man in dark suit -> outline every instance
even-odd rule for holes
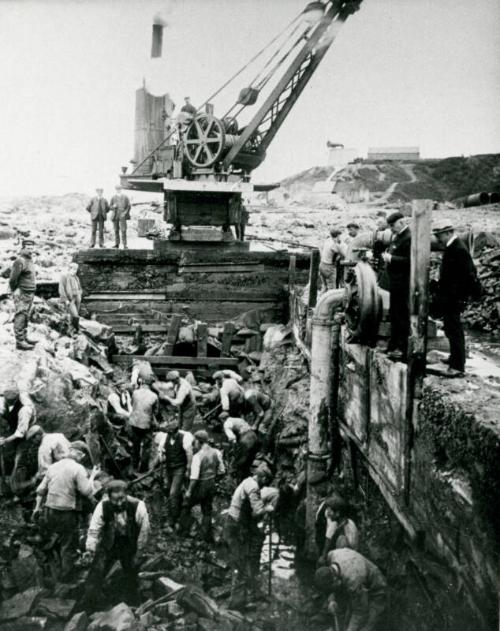
[[[93,197],[85,209],[90,213],[91,219],[91,239],[90,248],[95,247],[97,230],[99,228],[99,246],[104,248],[104,225],[109,209],[109,205],[107,201],[103,196],[103,188],[96,188],[96,196]]]
[[[393,236],[388,250],[381,255],[386,265],[389,282],[390,302],[390,337],[387,349],[388,356],[395,361],[406,361],[409,330],[409,294],[411,251],[411,233],[404,216],[398,212],[394,212],[387,218],[387,222],[392,232]]]
[[[465,341],[463,328],[461,320],[461,315],[467,300],[473,292],[473,286],[477,278],[477,273],[472,258],[463,242],[456,236],[453,226],[447,224],[433,230],[438,240],[444,247],[444,251],[441,264],[439,283],[439,297],[443,316],[444,332],[449,341],[450,351],[448,375],[452,377],[462,376],[465,370]]]

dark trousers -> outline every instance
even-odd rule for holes
[[[115,238],[115,246],[120,246],[120,237],[124,247],[127,247],[127,219],[119,219],[113,221],[114,232]]]
[[[465,339],[464,332],[461,320],[461,314],[462,308],[461,304],[456,301],[450,300],[443,300],[443,318],[444,332],[449,341],[450,351],[449,366],[454,369],[463,372],[465,368],[466,355],[465,348]]]
[[[104,218],[91,219],[91,244],[90,242],[91,247],[95,246],[96,241],[97,229],[99,232],[99,243],[100,247],[104,247]]]
[[[169,518],[171,523],[177,522],[181,513],[183,494],[183,490],[186,471],[186,467],[179,467],[171,470],[167,468],[165,482],[165,493],[168,499]]]
[[[73,510],[58,510],[47,508],[45,516],[46,524],[48,533],[57,535],[56,549],[59,555],[60,563],[60,579],[67,578],[73,569],[77,553],[79,528],[79,515],[77,511]]]
[[[232,592],[232,601],[239,602],[246,599],[247,590],[258,588],[258,579],[260,568],[260,559],[264,537],[255,523],[245,524],[240,521],[235,521],[231,516],[227,514],[223,527],[223,537],[228,549],[229,557],[229,563],[233,571]]]
[[[27,335],[27,329],[34,296],[34,293],[30,293],[24,292],[18,289],[13,294],[13,299],[15,308],[14,323],[14,332],[17,343],[21,342],[25,340]]]
[[[190,498],[184,500],[180,521],[180,526],[182,531],[185,535],[189,534],[193,520],[191,511],[195,506],[199,505],[202,513],[201,534],[203,539],[207,542],[212,541],[212,524],[213,502],[215,495],[215,479],[209,480],[200,480]]]
[[[390,293],[390,308],[389,312],[390,320],[390,337],[388,345],[388,350],[393,351],[400,350],[406,358],[408,344],[409,328],[409,290],[408,286],[401,286],[391,286]]]
[[[197,407],[194,403],[180,410],[180,428],[185,431],[192,431],[193,426],[196,418]]]
[[[238,481],[241,481],[250,475],[252,465],[259,449],[260,442],[255,431],[251,430],[246,432],[241,436],[239,438],[235,448],[235,455],[233,464],[235,475]]]
[[[86,581],[86,590],[82,601],[78,604],[82,609],[93,610],[101,607],[103,598],[103,581],[113,564],[118,560],[123,570],[122,596],[126,603],[133,606],[138,604],[138,569],[134,564],[134,558],[136,549],[126,537],[116,537],[113,547],[109,550],[99,547],[96,553]]]
[[[140,472],[144,471],[147,469],[152,438],[150,429],[145,429],[132,426],[130,428],[130,436],[132,444],[132,464],[135,469]]]

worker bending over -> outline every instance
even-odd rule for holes
[[[253,428],[256,432],[263,423],[265,428],[268,422],[271,418],[271,399],[268,395],[257,389],[252,388],[244,392],[245,406],[245,416],[247,419],[251,417],[253,424]]]
[[[329,594],[328,605],[328,610],[337,620],[337,626],[348,631],[374,631],[386,607],[386,581],[380,570],[370,561],[358,552],[347,548],[332,550],[328,555],[327,566],[317,570],[315,576],[316,586],[324,593]]]
[[[189,486],[185,495],[180,524],[180,528],[185,537],[190,534],[192,523],[192,508],[199,505],[202,513],[201,536],[205,542],[212,542],[212,522],[213,502],[215,495],[217,478],[225,474],[225,469],[221,452],[210,446],[208,433],[204,430],[200,430],[194,433],[194,449],[195,453],[192,459]]]
[[[82,498],[91,499],[96,490],[94,486],[94,480],[100,469],[94,467],[89,477],[85,468],[80,462],[84,457],[84,453],[71,448],[60,460],[49,466],[42,481],[37,489],[37,495],[33,518],[37,520],[44,507],[44,520],[47,531],[58,536],[60,563],[60,579],[64,580],[68,578],[73,569],[78,543],[78,525]]]
[[[266,505],[261,497],[261,490],[272,481],[272,475],[267,465],[261,464],[254,475],[243,480],[234,491],[224,524],[224,539],[229,551],[230,564],[233,571],[233,576],[231,596],[229,608],[242,608],[247,602],[249,597],[253,596],[258,591],[258,577],[260,565],[260,557],[263,540],[263,534],[258,524],[264,516],[274,510],[273,501]]]
[[[224,411],[219,417],[224,421],[224,431],[231,445],[234,445],[234,458],[233,462],[234,472],[237,481],[240,482],[251,474],[251,467],[258,452],[260,446],[258,437],[256,433],[246,421],[241,418],[231,417]]]
[[[233,417],[239,417],[243,414],[244,398],[244,390],[235,379],[225,376],[223,371],[217,371],[213,376],[213,378],[219,391],[222,412],[226,412]]]
[[[182,505],[184,485],[186,478],[190,473],[193,454],[193,448],[194,436],[189,432],[179,429],[179,420],[175,419],[168,422],[166,429],[166,437],[161,449],[162,458],[165,464],[165,492],[167,499],[169,514],[169,519],[170,527],[175,528],[179,519]]]
[[[148,540],[150,529],[148,512],[144,502],[127,494],[127,484],[120,480],[113,480],[106,485],[107,497],[98,503],[93,513],[88,531],[86,542],[86,551],[92,562],[87,581],[87,588],[83,601],[84,608],[92,608],[103,584],[104,578],[114,562],[119,561],[123,569],[125,580],[125,601],[132,606],[138,604],[138,571]]]

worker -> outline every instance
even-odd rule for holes
[[[318,589],[329,595],[328,608],[329,612],[341,623],[336,626],[349,631],[374,631],[382,616],[386,607],[386,580],[377,566],[356,551],[348,548],[344,548],[331,551],[328,555],[327,565],[317,570],[315,576],[315,582]]]
[[[464,376],[466,356],[464,330],[461,320],[461,314],[469,297],[478,298],[480,293],[480,288],[476,270],[470,254],[465,245],[457,236],[452,225],[446,224],[432,230],[439,241],[444,247],[440,270],[439,283],[439,300],[443,317],[444,332],[449,341],[450,353],[448,361],[448,375],[452,377]]]
[[[95,248],[96,240],[97,230],[99,233],[99,247],[104,247],[104,226],[109,210],[109,205],[107,201],[103,196],[103,188],[96,188],[96,194],[90,201],[86,208],[87,212],[90,212],[91,222],[91,237],[90,248]]]
[[[258,525],[262,518],[268,513],[272,513],[274,509],[273,503],[265,504],[260,491],[272,481],[272,473],[266,464],[261,464],[253,476],[247,478],[241,482],[233,493],[230,505],[225,517],[223,532],[224,539],[229,551],[229,560],[233,573],[231,596],[228,609],[242,608],[247,602],[248,598],[257,587],[259,565],[263,537]]]
[[[68,267],[68,273],[61,274],[59,282],[59,296],[61,303],[67,314],[68,323],[70,331],[73,330],[76,334],[79,330],[79,315],[82,297],[82,288],[77,274],[78,268],[78,264],[74,263],[70,263]]]
[[[29,320],[36,288],[36,279],[35,268],[33,260],[34,241],[30,239],[24,239],[22,242],[22,248],[17,259],[14,262],[10,273],[9,284],[15,308],[14,323],[14,331],[17,350],[31,350],[37,342],[27,337],[27,332]]]
[[[166,380],[173,384],[174,393],[174,397],[170,397],[165,394],[160,394],[161,401],[165,401],[177,409],[179,416],[180,428],[186,431],[191,431],[195,421],[197,409],[195,397],[192,386],[187,379],[181,377],[178,371],[169,371],[166,376]]]
[[[244,241],[246,225],[248,224],[249,216],[249,212],[246,207],[240,199],[239,206],[239,212],[235,214],[235,218],[234,223],[236,238],[238,241],[242,242]]]
[[[125,425],[129,418],[132,411],[132,403],[127,380],[124,378],[117,381],[108,396],[107,401],[107,416],[109,421],[116,426]]]
[[[202,513],[201,536],[206,543],[212,542],[212,520],[213,502],[216,490],[216,479],[226,473],[221,452],[210,446],[208,433],[204,430],[200,430],[194,433],[194,453],[191,464],[189,486],[185,494],[180,523],[180,530],[185,536],[189,536],[192,524],[192,508],[199,505]]]
[[[83,498],[91,498],[95,492],[94,479],[99,471],[98,467],[94,467],[90,475],[79,461],[84,459],[84,453],[70,448],[60,460],[50,465],[37,489],[36,505],[32,515],[35,521],[39,516],[43,506],[45,510],[45,522],[48,532],[57,534],[59,543],[61,580],[68,579],[74,565],[78,543],[78,527],[80,503]]]
[[[393,238],[387,252],[382,253],[382,257],[386,265],[389,283],[390,301],[390,337],[386,352],[389,357],[396,361],[406,361],[409,330],[409,295],[411,248],[411,233],[404,216],[398,212],[394,212],[387,218],[387,222],[393,234]]]
[[[333,493],[324,502],[324,512],[319,509],[316,516],[316,545],[321,554],[317,564],[322,565],[326,564],[328,554],[332,549],[345,547],[357,550],[359,545],[359,531],[354,521],[348,517],[348,505],[338,494]]]
[[[258,431],[261,424],[267,425],[267,422],[270,421],[272,412],[271,399],[267,394],[255,388],[250,388],[244,392],[245,408],[245,417],[247,418],[251,417],[253,422],[253,430]]]
[[[341,240],[342,230],[335,228],[331,228],[329,236],[325,241],[322,248],[319,269],[322,285],[322,290],[325,291],[336,288],[336,273],[338,260],[342,257]]]
[[[186,96],[184,99],[185,102],[180,111],[188,114],[192,116],[196,115],[197,111],[196,107],[192,105],[191,100],[189,96]]]
[[[161,449],[162,456],[165,464],[165,493],[168,499],[169,523],[171,528],[176,528],[181,512],[184,485],[186,477],[190,475],[193,455],[193,448],[194,436],[190,432],[180,429],[178,419],[171,419],[166,426],[166,437]]]
[[[143,382],[147,382],[152,384],[156,381],[156,377],[149,361],[142,359],[133,359],[132,364],[132,370],[131,377],[130,381],[132,386],[135,388],[139,387],[139,378]]]
[[[148,541],[150,530],[150,523],[147,508],[143,501],[127,494],[127,484],[120,480],[112,480],[105,487],[107,496],[98,503],[92,515],[86,541],[86,554],[92,561],[87,580],[87,589],[80,606],[87,608],[97,604],[96,599],[102,589],[104,578],[111,567],[116,561],[120,562],[124,575],[124,598],[128,605],[138,605],[138,572]]]
[[[31,427],[28,433],[28,440],[32,435],[39,440],[38,457],[38,477],[42,479],[49,467],[51,465],[65,457],[71,448],[71,443],[64,434],[59,432],[49,433],[45,433],[40,426],[36,425]]]
[[[235,417],[230,417],[226,411],[219,416],[224,422],[223,427],[230,444],[235,448],[233,464],[235,477],[238,483],[250,475],[252,465],[259,449],[260,443],[256,433],[244,419]]]
[[[136,471],[141,472],[147,467],[152,436],[152,431],[156,424],[156,419],[159,412],[159,400],[157,395],[150,389],[150,381],[139,378],[138,382],[139,386],[132,394],[132,410],[129,417],[128,426],[130,430],[130,436],[132,443],[132,465]]]
[[[221,371],[225,378],[230,378],[236,380],[239,385],[243,385],[244,380],[243,376],[236,372],[236,371],[229,369],[222,369]]]
[[[124,249],[127,249],[127,223],[130,219],[130,214],[131,206],[129,198],[124,194],[122,192],[122,187],[118,184],[115,188],[116,192],[110,201],[110,208],[111,212],[110,217],[113,224],[115,240],[114,248],[119,248],[120,244],[120,236]]]
[[[6,422],[10,435],[0,438],[0,449],[2,452],[3,459],[12,462],[11,476],[11,480],[15,480],[20,457],[19,453],[25,440],[30,427],[36,424],[36,411],[32,401],[28,394],[19,390],[17,384],[13,383],[7,386],[0,400],[0,416]]]
[[[243,413],[244,397],[244,392],[242,388],[235,379],[226,377],[222,371],[217,371],[213,376],[213,378],[219,391],[222,412],[226,412],[233,417],[238,417]]]

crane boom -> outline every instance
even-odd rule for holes
[[[264,159],[266,150],[319,64],[333,42],[337,34],[349,15],[358,10],[362,0],[332,0],[323,17],[282,77],[243,132],[239,136],[236,142],[224,158],[223,163],[223,169],[227,170],[233,165],[238,164],[238,155],[248,151],[245,146],[253,136],[259,139],[253,142],[253,152],[260,157],[259,163]]]

